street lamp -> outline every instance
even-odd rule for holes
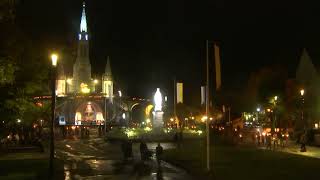
[[[118,90],[119,100],[119,106],[121,110],[121,100],[122,94],[121,90]],[[117,114],[118,116],[118,113]]]
[[[49,165],[50,175],[52,178],[53,172],[53,168],[54,168],[53,164],[54,156],[54,126],[55,112],[56,94],[55,90],[56,88],[56,82],[55,84],[56,78],[56,70],[58,58],[58,56],[57,54],[53,54],[51,55],[52,67],[51,75],[52,91],[52,96],[51,113],[51,118],[50,135],[50,154]]]
[[[301,89],[300,91],[300,95],[303,96],[304,96],[305,91],[303,90],[305,89]]]
[[[300,90],[301,100],[301,120],[304,124],[304,129],[306,126],[306,124],[304,122],[304,110],[303,112],[304,108],[304,98],[305,90],[303,89]]]
[[[275,130],[276,126],[276,108],[278,97],[279,96],[274,96],[274,108],[273,112],[274,114],[274,120],[272,124],[273,128],[272,126],[272,132]]]
[[[57,66],[58,56],[57,54],[53,53],[51,56],[52,64],[55,68]]]
[[[259,114],[261,110],[260,107],[257,107],[256,112],[257,110],[257,121],[259,121]]]

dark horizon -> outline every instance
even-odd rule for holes
[[[222,85],[224,89],[243,89],[246,85],[250,74],[266,66],[280,65],[288,69],[290,77],[294,76],[303,47],[307,49],[316,67],[320,65],[317,61],[320,57],[319,49],[320,45],[320,27],[317,23],[319,15],[311,5],[278,3],[270,1],[266,4],[259,5],[253,1],[226,3],[222,1],[206,1],[194,3],[188,3],[181,0],[173,2],[169,1],[154,2],[142,1],[137,2],[127,1],[123,2],[115,1],[93,1],[86,1],[88,27],[90,35],[90,54],[92,69],[92,75],[102,75],[107,56],[111,56],[111,64],[115,81],[119,82],[121,88],[126,89],[129,96],[139,96],[148,98],[156,87],[160,87],[170,92],[174,77],[185,83],[185,91],[190,92],[190,96],[200,96],[200,86],[205,82],[205,40],[210,39],[218,42],[221,50]],[[68,47],[64,52],[68,53],[67,64],[72,64],[79,28],[82,0],[44,2],[37,0],[21,2],[18,9],[18,20],[26,34],[34,41],[41,41],[47,49],[63,47]],[[185,97],[186,102],[191,102],[192,97]]]

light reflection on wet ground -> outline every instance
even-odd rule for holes
[[[148,161],[143,164],[140,161],[139,143],[134,143],[133,146],[134,159],[132,161],[124,162],[123,161],[120,143],[108,143],[100,138],[91,138],[93,139],[81,140],[63,140],[56,143],[57,149],[56,154],[58,158],[64,160],[65,180],[78,179],[142,179],[140,180],[149,179],[162,179],[167,180],[182,179],[187,180],[192,178],[186,174],[186,172],[176,167],[164,162],[162,164],[161,172],[157,167],[155,160]],[[176,144],[170,143],[161,143],[164,149],[174,148]],[[147,143],[148,148],[153,151],[154,151],[158,143]]]

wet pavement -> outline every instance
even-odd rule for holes
[[[301,145],[293,141],[289,141],[289,143],[284,147],[276,147],[275,150],[272,146],[272,150],[280,151],[293,154],[310,157],[320,159],[320,149],[319,147],[311,146],[306,146],[306,152],[302,152],[300,151]],[[260,146],[259,149],[268,149],[264,146]]]
[[[61,140],[56,142],[56,157],[64,161],[64,166],[65,180],[76,179],[92,179],[96,180],[105,179],[119,179],[128,180],[132,179],[139,180],[160,179],[167,180],[177,180],[179,179],[188,180],[193,178],[183,170],[170,164],[165,162],[161,162],[161,168],[158,167],[154,157],[150,160],[143,162],[140,161],[139,143],[133,143],[133,149],[134,159],[126,162],[123,159],[120,143],[105,142],[102,138],[94,137],[95,138],[85,139]],[[161,143],[164,149],[176,147],[171,143]],[[153,151],[157,144],[155,143],[148,143],[148,148]]]

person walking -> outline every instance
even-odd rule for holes
[[[307,139],[305,131],[301,136],[300,139],[301,146],[300,151],[302,152],[306,152],[307,151],[306,148]]]
[[[147,147],[146,143],[143,141],[142,140],[140,144],[140,148],[141,160],[143,161],[147,159],[148,148]]]
[[[127,158],[132,158],[133,159],[132,145],[132,141],[130,140],[128,140],[127,143],[127,147],[126,151],[127,155]]]
[[[158,165],[159,167],[160,165],[162,157],[163,149],[163,148],[160,144],[159,142],[158,145],[156,148],[156,157]]]
[[[271,138],[272,140],[271,135],[267,134],[266,142],[267,140],[266,144],[267,142],[267,149],[271,150],[271,140],[272,142]]]
[[[128,158],[127,156],[128,152],[127,154],[128,150],[126,149],[128,149],[127,145],[128,146],[127,140],[123,140],[121,146],[122,151],[124,159],[124,161],[127,161],[127,157]]]

